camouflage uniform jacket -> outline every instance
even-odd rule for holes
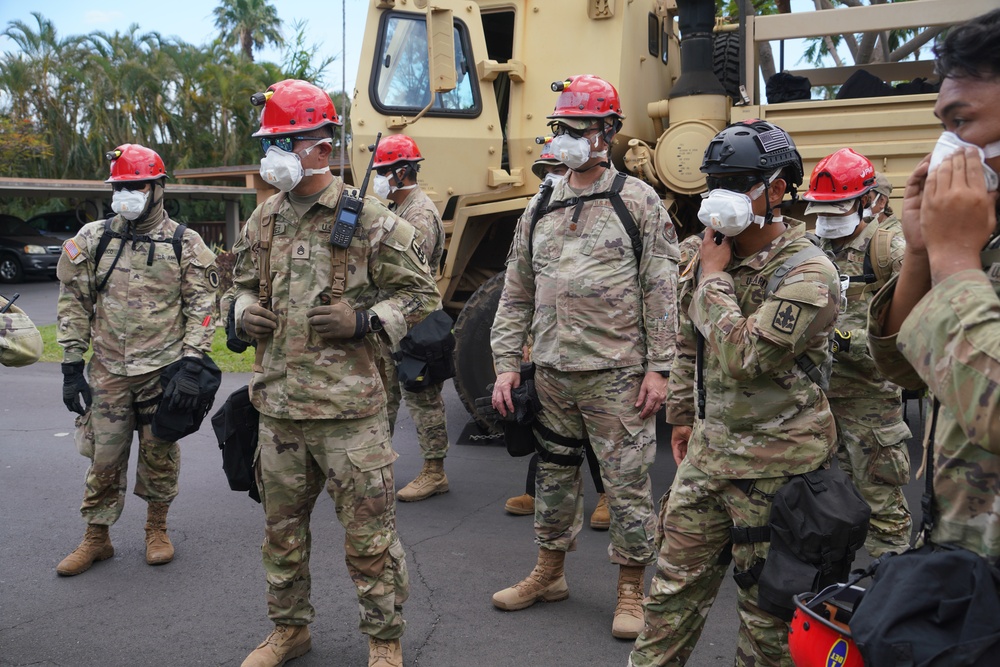
[[[902,421],[900,387],[885,378],[876,368],[867,347],[867,326],[868,306],[882,284],[851,283],[846,309],[841,311],[836,326],[841,332],[850,334],[849,350],[834,353],[833,375],[826,395],[836,403],[836,399],[864,399],[866,419],[888,420],[885,425]],[[822,239],[821,248],[832,253],[839,273],[850,276],[861,276],[864,272],[865,255],[870,252],[873,265],[879,258],[891,263],[887,275],[898,274],[905,248],[905,241],[898,218],[888,218],[880,224],[870,222],[857,237],[835,250],[829,239]],[[882,250],[871,247],[876,230],[882,228],[890,235],[889,258],[876,257]]]
[[[420,188],[416,187],[412,190],[399,206],[393,210],[396,214],[411,224],[417,231],[420,251],[425,255],[432,275],[436,274],[440,266],[445,244],[445,233],[443,223],[433,202]]]
[[[29,365],[38,360],[43,350],[43,343],[40,333],[22,309],[12,304],[7,311],[0,314],[0,364],[13,367]],[[10,302],[4,297],[0,296],[0,311]]]
[[[869,346],[881,372],[907,389],[919,389],[925,384],[940,402],[934,448],[935,523],[931,539],[938,543],[955,543],[990,559],[1000,558],[1000,256],[988,259],[988,270],[965,270],[940,282],[915,306],[896,336],[881,336],[884,317],[893,297],[896,281],[894,277],[872,300],[869,315]]]
[[[306,312],[330,298],[332,277],[330,235],[343,182],[337,177],[301,219],[286,200],[278,207],[270,256],[273,312],[278,316],[278,329],[266,342],[262,373],[255,373],[251,383],[251,401],[263,414],[282,419],[352,419],[374,415],[384,407],[387,396],[377,373],[375,336],[331,342],[325,341],[309,325]],[[414,227],[392,213],[375,198],[368,197],[347,253],[347,278],[342,299],[356,309],[367,307],[377,293],[391,294],[370,307],[378,315],[392,346],[396,346],[409,328],[438,306],[441,300],[418,247]],[[242,327],[243,312],[251,304],[258,301],[260,220],[265,203],[252,213],[235,247],[236,322]]]
[[[74,238],[65,242],[56,271],[61,283],[58,305],[58,341],[64,349],[64,362],[80,361],[92,342],[95,354],[110,373],[130,377],[158,370],[184,356],[200,356],[210,350],[214,332],[215,293],[219,283],[214,254],[194,230],[188,229],[183,236],[180,263],[175,255],[172,238],[178,224],[162,213],[162,219],[148,231],[139,231],[153,239],[156,243],[126,241],[112,275],[99,295],[96,288],[108,272],[123,240],[112,238],[95,272],[95,254],[104,231],[104,221],[88,222]],[[112,230],[123,232],[128,222],[119,215],[112,219]]]
[[[829,352],[829,338],[840,306],[839,282],[835,267],[822,255],[808,260],[790,271],[773,295],[763,300],[768,280],[785,261],[808,244],[803,224],[785,217],[788,229],[755,255],[741,259],[734,256],[726,271],[698,276],[698,258],[685,267],[680,279],[680,324],[677,337],[677,354],[670,378],[666,406],[668,423],[694,426],[686,455],[700,471],[727,479],[783,477],[815,470],[828,459],[836,444],[836,428],[826,395],[797,365],[794,358],[806,351],[815,365],[822,366]],[[696,328],[705,337],[703,369],[706,392],[705,417],[699,418],[696,405]]]
[[[649,371],[669,371],[673,356],[677,317],[676,296],[678,249],[675,228],[654,189],[637,179],[629,176],[620,194],[642,236],[644,250],[637,263],[628,234],[607,198],[586,202],[578,212],[576,205],[554,210],[540,218],[533,236],[533,257],[529,255],[529,232],[531,219],[540,197],[535,195],[518,222],[507,263],[505,283],[491,337],[496,373],[517,372],[529,333],[533,337],[532,358],[537,364],[563,371],[584,371],[642,365]],[[611,166],[589,189],[575,194],[562,179],[553,189],[551,202],[610,190],[617,171]]]

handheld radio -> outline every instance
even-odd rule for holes
[[[345,185],[344,191],[339,201],[335,216],[335,220],[330,237],[330,243],[336,247],[348,248],[359,220],[364,204],[364,199],[373,165],[378,144],[381,137],[381,132],[379,132],[372,150],[371,158],[362,183],[360,191],[348,190]]]

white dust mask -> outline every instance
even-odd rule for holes
[[[260,174],[263,179],[281,191],[286,192],[293,190],[301,181],[303,177],[329,172],[329,166],[317,169],[303,169],[300,156],[296,153],[284,151],[275,146],[270,146],[261,161]],[[329,138],[319,141],[305,150],[303,154],[308,155],[315,146],[321,143],[330,143]]]
[[[997,173],[986,164],[985,160],[991,158],[1000,156],[1000,141],[989,143],[984,147],[980,147],[960,139],[955,133],[947,131],[941,134],[932,152],[929,171],[935,170],[945,158],[949,157],[957,151],[967,147],[974,148],[978,151],[983,168],[988,191],[996,191],[1000,182]]]
[[[553,173],[549,173],[544,176],[543,182],[543,186],[546,186],[554,188],[556,185],[564,179],[564,175],[560,174]]]
[[[149,195],[149,192],[120,190],[113,192],[111,208],[116,213],[128,220],[133,221],[139,218],[145,210]]]
[[[820,238],[831,239],[843,238],[851,235],[860,224],[861,218],[858,212],[855,211],[847,215],[839,216],[817,215],[815,232]]]
[[[391,191],[391,187],[387,176],[379,174],[376,174],[373,183],[373,191],[376,196],[382,199],[387,199]]]
[[[561,162],[571,169],[577,170],[593,157],[606,157],[608,151],[592,151],[593,142],[585,137],[573,137],[567,132],[553,138],[550,147],[552,154]],[[594,135],[595,142],[598,135]]]
[[[763,228],[767,218],[753,214],[752,202],[760,197],[766,188],[763,182],[752,188],[749,194],[745,194],[719,188],[709,192],[702,201],[698,214],[699,219],[703,224],[728,237],[736,236],[748,228],[751,223],[756,223]]]

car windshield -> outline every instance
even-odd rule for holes
[[[41,236],[40,232],[29,225],[25,222],[17,218],[6,216],[0,216],[0,234],[11,236]]]

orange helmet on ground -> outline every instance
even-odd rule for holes
[[[848,624],[854,608],[864,591],[858,587],[845,584],[834,584],[817,594],[807,593],[794,596],[796,608],[790,626],[788,637],[790,655],[795,667],[864,667],[862,656],[852,637]]]
[[[158,153],[153,150],[137,144],[123,144],[105,154],[110,161],[110,177],[104,182],[112,183],[129,181],[138,182],[154,180],[167,177],[164,164]]]
[[[592,124],[593,119],[611,117],[616,119],[616,127],[624,118],[617,90],[608,82],[594,75],[578,75],[552,84],[552,91],[560,93],[553,111],[548,117],[550,124],[561,123],[577,129],[583,129]]]
[[[260,128],[252,137],[295,134],[305,132],[329,125],[342,125],[330,96],[320,88],[308,82],[294,79],[288,79],[269,86],[266,92],[251,96],[251,102],[256,105],[263,105]]]
[[[807,213],[816,212],[847,213],[853,208],[854,200],[864,195],[876,186],[876,174],[873,164],[864,156],[849,148],[843,148],[819,161],[811,174],[808,191],[802,196],[805,200],[818,203],[807,208]]]
[[[418,162],[423,160],[416,142],[408,136],[401,134],[395,134],[384,138],[378,143],[373,168],[378,169],[391,166],[399,162]]]

